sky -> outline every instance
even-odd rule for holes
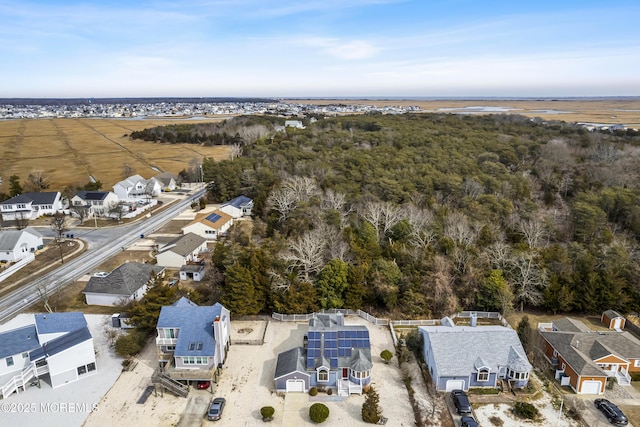
[[[169,97],[471,97],[640,96],[640,2],[623,0],[539,0],[531,1],[507,0],[165,0],[0,0],[0,98]]]

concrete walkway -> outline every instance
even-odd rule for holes
[[[309,420],[308,411],[310,406],[309,399],[309,395],[306,393],[286,393],[285,397],[282,427],[287,427],[310,426],[314,424]]]

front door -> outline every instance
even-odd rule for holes
[[[342,377],[343,379],[347,379],[348,377],[348,368],[342,368]]]

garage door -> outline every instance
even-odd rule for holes
[[[621,327],[622,319],[620,318],[616,318],[615,320],[614,318],[614,323],[613,325],[614,329],[619,329]]]
[[[464,380],[448,380],[446,384],[446,391],[449,392],[453,390],[459,389],[462,390],[464,389]]]
[[[286,391],[289,392],[304,392],[305,385],[304,380],[296,379],[291,379],[286,381]]]
[[[582,384],[581,390],[581,394],[600,394],[601,387],[602,383],[599,381],[583,381]]]

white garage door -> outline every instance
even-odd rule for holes
[[[614,318],[614,323],[613,325],[614,329],[619,329],[621,327],[622,319],[620,318],[616,318],[615,320]]]
[[[581,390],[581,394],[600,394],[601,387],[602,383],[599,381],[583,381],[582,384]]]
[[[446,391],[449,392],[453,390],[459,389],[462,390],[464,389],[464,380],[448,380],[446,384]]]
[[[286,381],[286,391],[289,392],[304,392],[304,389],[305,385],[304,380],[296,379],[291,379]]]

